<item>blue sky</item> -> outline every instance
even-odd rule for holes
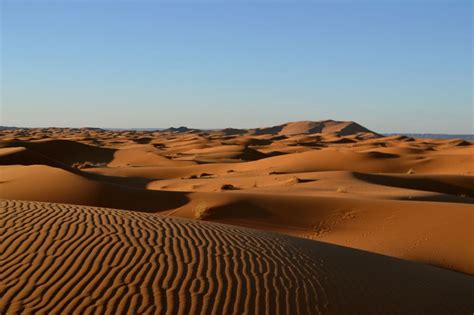
[[[288,121],[331,119],[356,121],[375,131],[392,132],[473,133],[472,72],[472,1],[417,0],[339,1],[90,1],[23,1],[1,0],[1,62],[1,124],[23,126],[164,127],[183,125],[202,128],[270,126]]]

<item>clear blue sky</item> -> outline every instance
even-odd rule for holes
[[[162,127],[183,125],[202,128],[270,126],[288,121],[325,119],[354,120],[378,132],[412,132],[473,133],[472,23],[473,9],[471,1],[442,0],[314,1],[173,1],[59,1],[26,1],[0,0],[2,22],[1,125],[32,126]]]

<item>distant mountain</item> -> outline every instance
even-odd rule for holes
[[[0,130],[11,130],[24,129],[22,128],[16,127],[4,126],[0,126]]]
[[[183,126],[179,127],[176,127],[178,128],[172,127],[168,128],[161,131],[161,132],[168,133],[181,133],[192,132],[201,131],[198,129],[193,129]]]

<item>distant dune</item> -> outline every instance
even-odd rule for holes
[[[252,134],[258,134],[287,135],[285,136],[302,134],[325,133],[331,133],[343,136],[346,135],[351,135],[359,133],[374,133],[366,128],[352,121],[340,121],[327,120],[323,121],[308,121],[292,122],[277,126],[266,128],[251,129],[249,132]]]
[[[376,134],[368,129],[352,121],[344,121],[324,120],[322,121],[305,121],[291,122],[270,127],[246,129],[227,128],[220,130],[226,135],[286,135],[310,134],[319,133],[331,133],[343,136],[346,135],[351,135],[359,133],[371,133],[376,136]],[[177,128],[173,127],[165,129],[162,132],[169,133],[180,133],[205,131],[206,130],[192,129],[182,126]],[[217,128],[215,131],[219,131]]]
[[[370,314],[468,314],[474,278],[474,249],[472,245],[474,190],[474,146],[472,141],[458,138],[438,139],[399,135],[383,136],[356,123],[326,120],[293,122],[271,127],[247,129],[200,130],[183,127],[164,130],[108,130],[97,128],[41,128],[0,130],[0,192],[3,222],[0,292],[2,296],[0,313],[154,314],[166,310],[171,313]]]

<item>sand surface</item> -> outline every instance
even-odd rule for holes
[[[474,273],[474,212],[474,144],[461,139],[416,139],[404,136],[384,137],[353,122],[305,121],[264,128],[207,131],[179,128],[162,131],[112,131],[93,128],[49,128],[0,130],[0,198],[5,200],[2,209],[7,217],[2,272],[2,310],[9,312],[56,313],[61,308],[82,313],[160,313],[160,309],[175,312],[254,313],[259,312],[295,314],[416,313],[460,313],[467,303],[467,285],[471,286]],[[98,209],[92,207],[118,208],[123,210]]]
[[[455,272],[357,250],[287,236],[227,225],[201,222],[132,211],[71,205],[8,200],[1,203],[2,226],[1,285],[0,313],[55,314],[148,314],[157,313],[180,314],[387,314],[459,314],[471,312],[469,300],[474,282],[472,277]]]

